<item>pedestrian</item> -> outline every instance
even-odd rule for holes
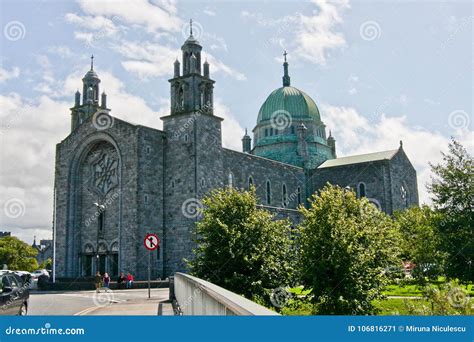
[[[109,292],[107,291],[111,288],[109,287],[110,281],[110,277],[108,273],[107,272],[104,274],[103,281],[105,292]]]
[[[119,289],[123,289],[125,285],[126,279],[126,278],[123,272],[120,272],[120,274],[117,279],[117,286]]]
[[[102,279],[101,275],[99,271],[97,271],[95,277],[95,284],[96,292],[99,293],[100,293],[101,283],[102,283]]]
[[[132,287],[134,279],[133,274],[132,276],[129,272],[127,275],[127,288],[129,289],[133,288]]]

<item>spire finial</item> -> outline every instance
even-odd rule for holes
[[[90,58],[91,58],[91,70],[93,70],[93,60],[94,58],[93,53]]]
[[[284,58],[284,62],[283,64],[284,68],[283,85],[284,87],[289,86],[290,86],[290,77],[288,73],[288,69],[287,54],[286,49],[283,54]]]
[[[190,35],[192,36],[193,35],[192,24],[192,19],[190,19]]]

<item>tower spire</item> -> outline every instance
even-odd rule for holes
[[[283,62],[284,70],[284,75],[282,79],[283,79],[283,87],[290,86],[290,77],[288,73],[288,69],[287,54],[286,49],[283,54],[284,58],[284,64]]]
[[[93,60],[94,58],[93,53],[90,58],[91,58],[91,70],[93,70]]]
[[[192,19],[190,19],[190,35],[192,36],[193,35],[192,24]]]

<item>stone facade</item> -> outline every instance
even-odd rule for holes
[[[273,212],[278,219],[286,217],[296,224],[302,219],[297,211],[298,205],[307,205],[307,199],[328,182],[357,189],[363,182],[368,197],[383,210],[389,213],[418,203],[415,172],[402,148],[391,154],[389,159],[337,164],[327,167],[326,163],[336,161],[335,140],[330,136],[326,138],[325,126],[320,120],[288,130],[288,134],[295,134],[290,159],[296,163],[281,161],[284,149],[275,160],[259,156],[251,146],[251,140],[247,133],[243,140],[244,153],[222,148],[221,118],[214,115],[213,100],[214,81],[210,78],[209,63],[201,63],[201,47],[191,34],[182,47],[183,67],[177,60],[174,65],[174,77],[170,79],[171,101],[170,115],[163,117],[163,131],[129,123],[111,116],[103,92],[99,103],[99,79],[92,67],[83,79],[83,94],[77,93],[75,104],[71,111],[71,134],[56,146],[55,187],[55,240],[56,256],[55,265],[58,278],[72,278],[93,275],[97,270],[115,275],[120,271],[133,273],[137,279],[146,279],[149,252],[142,246],[146,233],[155,233],[161,238],[161,247],[151,253],[153,278],[166,276],[187,269],[184,259],[192,257],[194,227],[199,218],[200,199],[212,189],[229,186],[247,189],[253,184],[262,207]],[[279,150],[281,141],[275,139],[275,145],[265,143],[264,150]],[[313,130],[308,139],[296,131],[308,129]],[[266,123],[259,122],[257,131],[264,131]],[[285,84],[289,85],[287,66]],[[303,119],[295,119],[295,123],[300,124]]]

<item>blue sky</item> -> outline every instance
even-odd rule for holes
[[[89,67],[89,54],[95,55],[95,68],[102,80],[101,89],[106,89],[111,114],[129,121],[161,128],[159,117],[168,113],[169,79],[172,73],[172,65],[187,34],[189,17],[194,19],[194,30],[211,65],[211,75],[215,80],[216,114],[224,118],[223,129],[225,146],[239,150],[244,127],[252,129],[260,106],[271,91],[281,86],[283,49],[288,51],[292,85],[303,90],[313,98],[320,108],[322,118],[335,137],[339,156],[397,148],[400,139],[417,170],[421,202],[430,203],[424,184],[431,178],[427,161],[440,161],[440,150],[445,150],[450,136],[456,136],[471,152],[473,148],[472,114],[473,28],[472,2],[468,1],[439,2],[429,1],[223,1],[219,2],[120,0],[40,1],[5,1],[1,2],[0,117],[0,205],[4,208],[0,217],[0,228],[9,230],[31,242],[33,234],[47,238],[51,226],[55,144],[68,135],[70,125],[68,108],[73,105],[74,92],[81,87],[81,79]],[[4,209],[14,204],[19,211],[12,214]]]

